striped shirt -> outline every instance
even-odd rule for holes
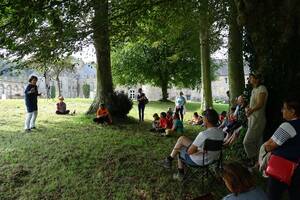
[[[297,133],[293,126],[289,123],[287,122],[283,122],[275,132],[271,138],[276,144],[280,146],[284,143],[289,139],[295,137]]]

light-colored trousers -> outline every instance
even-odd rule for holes
[[[266,123],[266,121],[264,117],[250,117],[248,120],[248,128],[243,141],[244,148],[248,158],[253,158],[258,159],[259,150],[263,142],[263,135]]]
[[[32,112],[27,112],[25,121],[25,125],[24,129],[30,129],[34,127],[35,127],[35,122],[37,117],[38,111],[34,111]]]

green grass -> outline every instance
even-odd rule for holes
[[[82,99],[65,99],[68,108],[77,112],[76,116],[59,116],[54,114],[55,108],[55,101],[40,99],[39,104],[39,112],[37,120],[37,130],[25,135],[23,130],[25,114],[24,100],[0,100],[0,111],[0,199],[20,199],[24,200],[47,199],[82,199],[86,200],[101,199],[181,199],[179,192],[180,186],[176,181],[172,180],[172,173],[176,172],[175,168],[170,172],[155,165],[152,161],[161,159],[168,155],[176,140],[179,135],[169,138],[162,138],[151,134],[148,130],[151,126],[152,114],[167,110],[168,107],[174,107],[172,103],[149,102],[145,111],[145,122],[139,125],[136,119],[121,124],[109,126],[100,126],[91,122],[93,116],[84,115],[92,100]],[[190,118],[195,110],[199,112],[200,105],[196,103],[188,103],[187,108],[186,120]],[[200,127],[186,126],[186,135],[193,139],[200,131]],[[200,188],[192,184],[188,190],[189,196],[194,197],[200,194]],[[219,197],[225,194],[224,185],[216,185],[213,190],[218,192]],[[135,104],[129,115],[133,118],[137,118],[137,108]],[[226,105],[220,105],[215,106],[218,111],[227,110]]]

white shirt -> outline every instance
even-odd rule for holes
[[[221,130],[216,127],[213,127],[209,128],[204,131],[200,132],[192,144],[198,147],[198,152],[191,155],[190,154],[190,158],[192,159],[192,161],[199,165],[203,165],[203,152],[204,142],[206,139],[217,140],[224,140],[224,134]],[[220,153],[220,151],[208,151],[205,155],[204,159],[204,163],[205,165],[208,164],[217,159]]]

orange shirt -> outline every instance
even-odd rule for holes
[[[109,112],[107,108],[102,108],[104,109],[100,108],[97,110],[97,117],[100,116],[105,116],[109,115]]]

